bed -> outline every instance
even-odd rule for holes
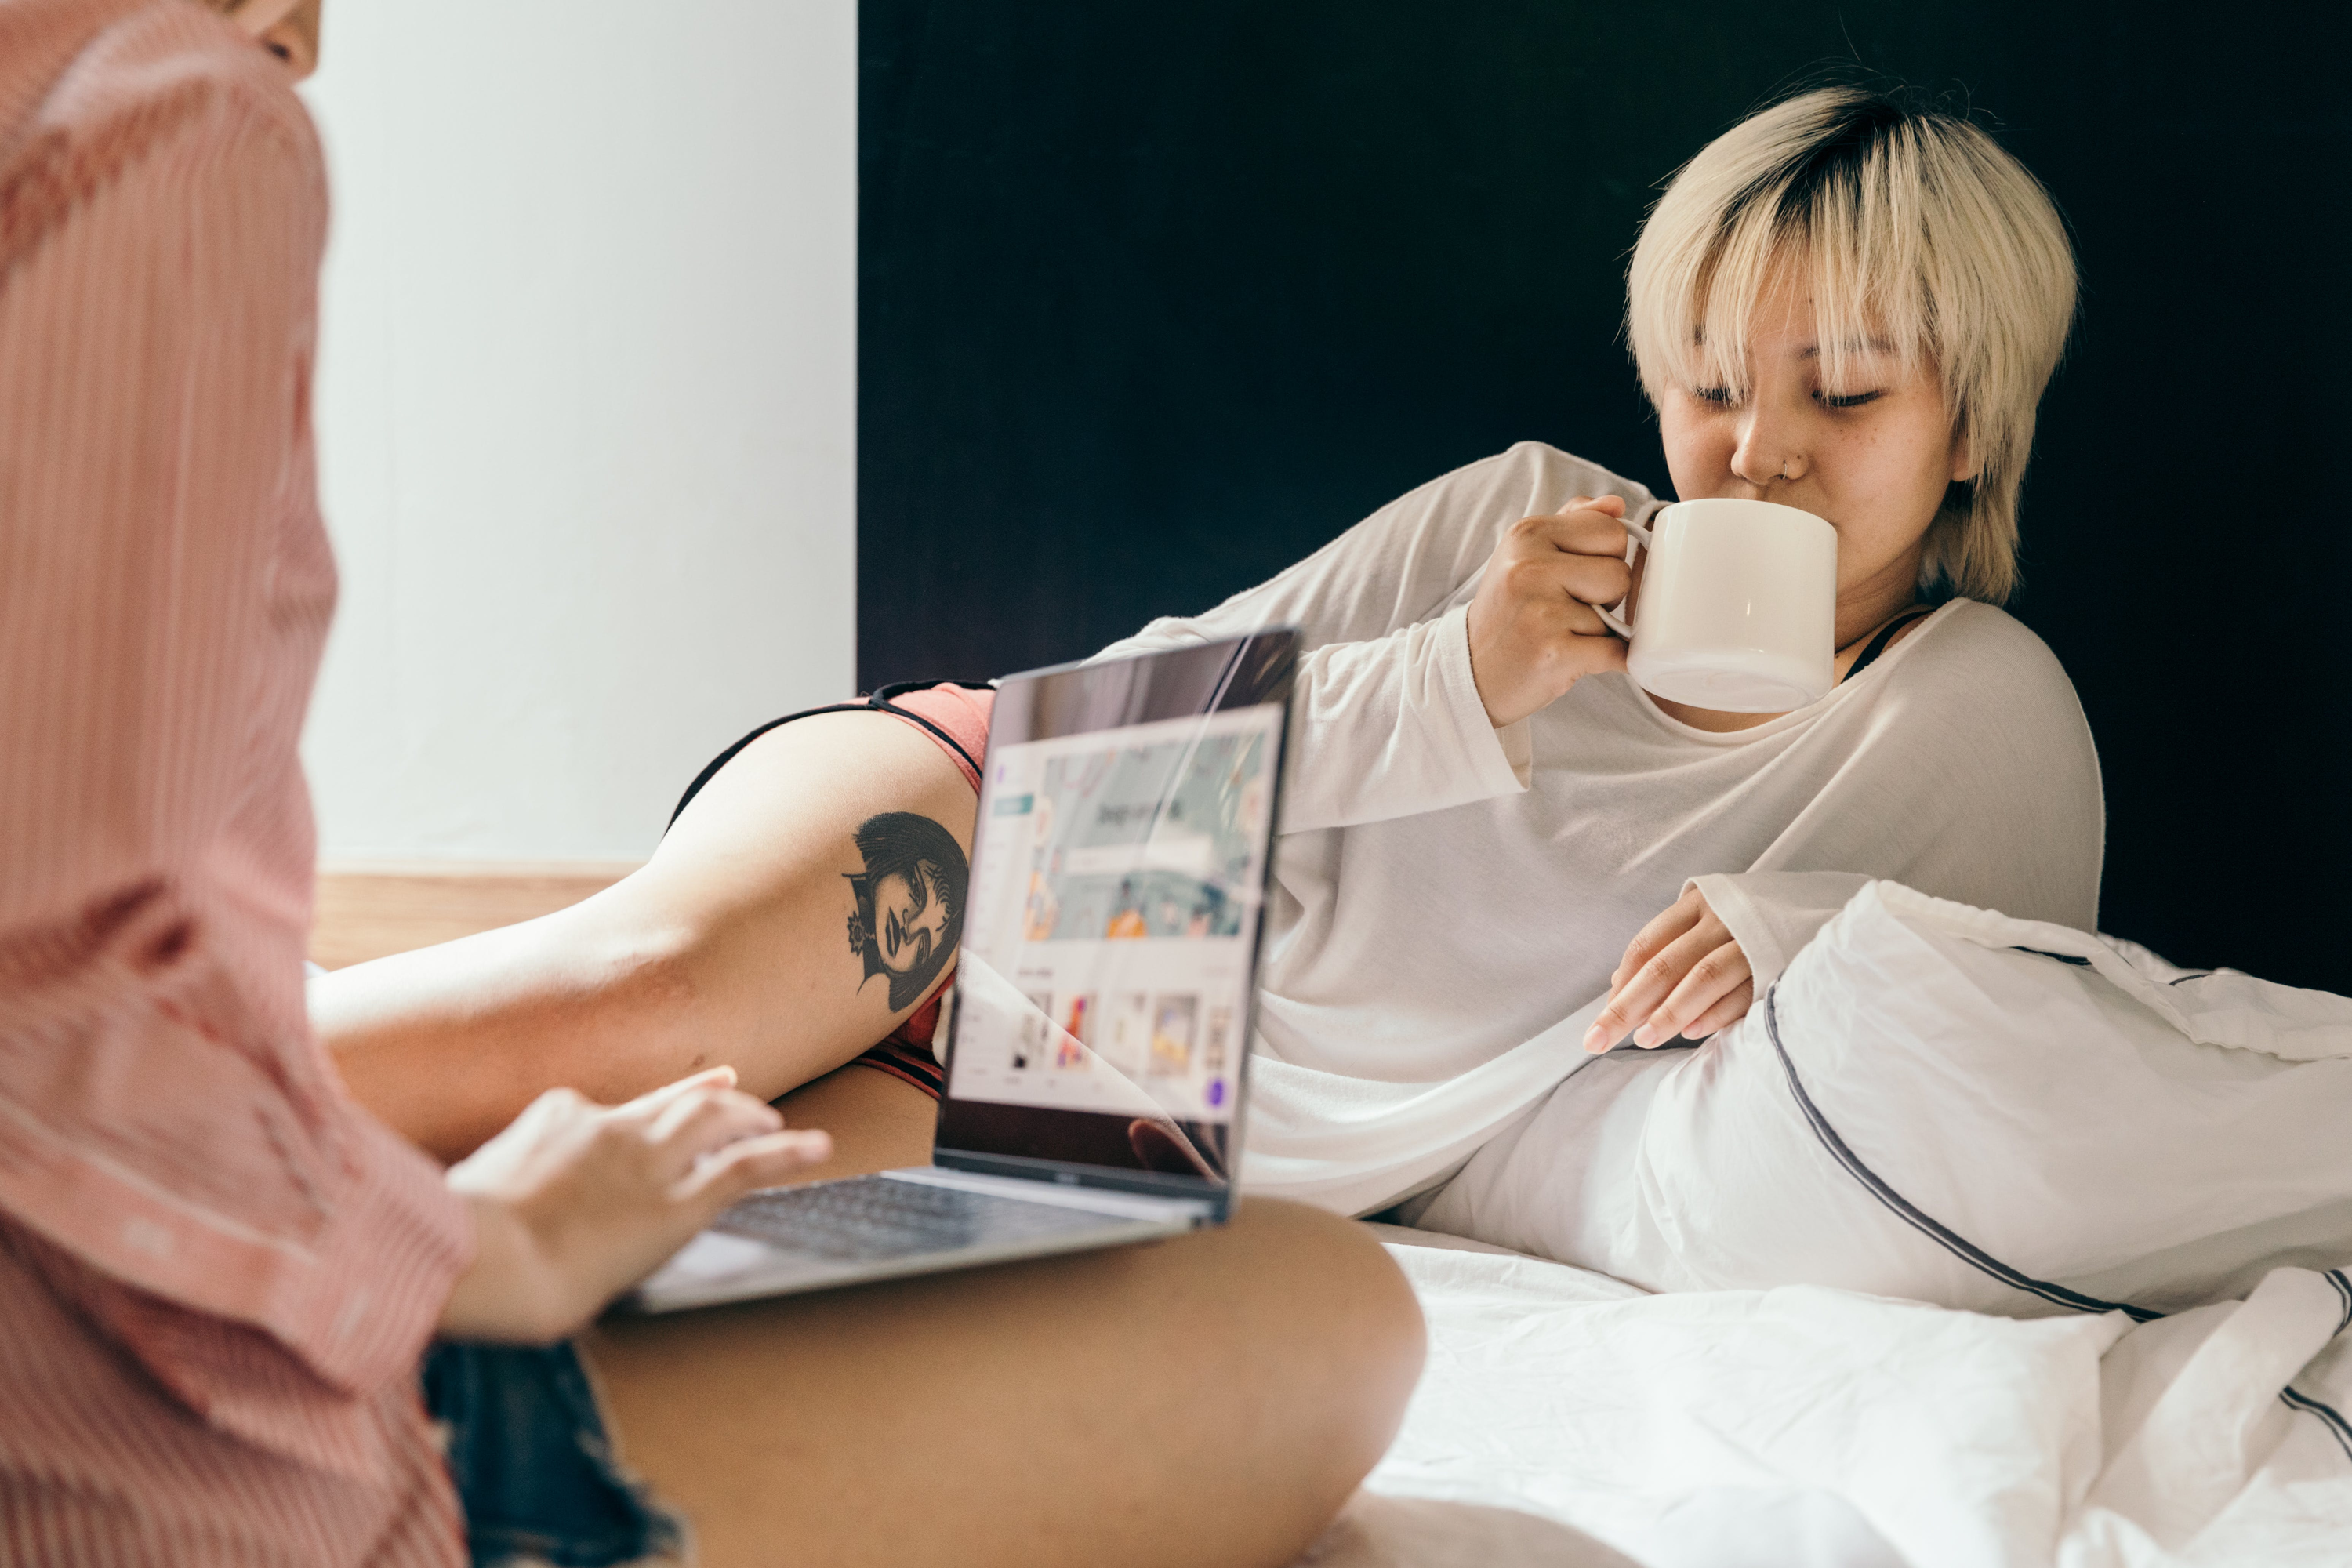
[[[1454,1237],[1376,1226],[1419,1293],[1431,1329],[1427,1368],[1395,1442],[1360,1495],[1299,1568],[1503,1568],[1635,1563],[1653,1568],[1745,1568],[1748,1564],[1935,1568],[2158,1568],[2164,1564],[2352,1564],[2352,1283],[2343,1270],[2277,1268],[2246,1297],[2137,1325],[2120,1313],[2016,1320],[1818,1288],[1650,1294],[1606,1277]]]

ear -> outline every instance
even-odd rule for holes
[[[1980,468],[1975,456],[1974,444],[1965,432],[1956,432],[1951,444],[1951,481],[1957,483],[1971,481],[1978,478]]]

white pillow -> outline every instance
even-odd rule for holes
[[[2352,1000],[2228,973],[2182,972],[2133,945],[1937,900],[1890,882],[1870,882],[1799,953],[1744,1020],[1695,1049],[1612,1053],[1570,1077],[1533,1113],[1487,1144],[1419,1219],[1421,1224],[1544,1255],[1656,1289],[1738,1289],[1810,1282],[2016,1316],[2124,1307],[2143,1317],[2242,1294],[2276,1264],[2326,1268],[2352,1260]]]

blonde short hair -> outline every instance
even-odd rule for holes
[[[1761,110],[1709,143],[1675,174],[1645,223],[1629,267],[1627,332],[1644,388],[1654,404],[1668,387],[1746,389],[1749,319],[1773,268],[1786,258],[1809,277],[1824,380],[1840,385],[1849,345],[1887,342],[1906,367],[1930,363],[1940,378],[1954,432],[1977,468],[1974,479],[1954,484],[1927,534],[1921,586],[1948,583],[1954,594],[2000,604],[2017,585],[2018,496],[2041,395],[2058,361],[2076,307],[2076,269],[2062,221],[2042,185],[1986,132],[1961,117],[1907,107],[1888,95],[1843,86],[1810,91]]]

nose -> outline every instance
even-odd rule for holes
[[[1729,466],[1735,476],[1761,490],[1776,482],[1800,479],[1807,470],[1808,461],[1796,423],[1769,412],[1760,392],[1750,397]]]

